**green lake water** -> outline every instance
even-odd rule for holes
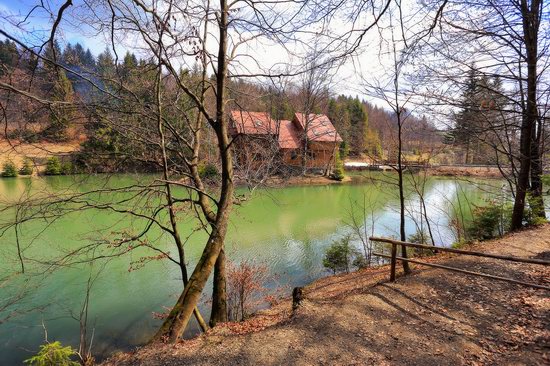
[[[233,261],[249,259],[266,265],[273,280],[266,287],[282,286],[290,293],[291,287],[306,284],[329,273],[322,267],[323,252],[332,242],[349,233],[350,209],[362,216],[359,205],[367,201],[367,216],[359,219],[370,227],[374,218],[374,235],[397,236],[399,222],[397,188],[387,181],[395,178],[373,173],[375,181],[355,175],[353,183],[336,185],[259,189],[251,193],[244,188],[238,191],[248,199],[234,209],[226,243],[228,257]],[[35,220],[19,226],[19,242],[25,257],[25,273],[0,285],[0,297],[4,302],[26,289],[30,292],[13,307],[0,311],[0,320],[11,314],[13,318],[0,325],[0,365],[17,365],[37,351],[44,338],[44,326],[48,333],[48,339],[76,346],[79,326],[75,319],[82,303],[90,269],[90,264],[74,263],[61,268],[51,266],[49,262],[76,249],[101,240],[112,240],[123,227],[130,233],[140,232],[144,225],[143,220],[130,218],[125,214],[96,210],[80,210],[53,220]],[[100,358],[116,350],[126,350],[146,342],[161,323],[151,315],[173,305],[182,287],[178,267],[166,260],[149,262],[141,268],[129,271],[142,257],[159,254],[144,247],[108,261],[91,290],[89,329],[94,329],[93,350]],[[428,178],[424,194],[436,244],[449,246],[455,239],[448,225],[450,218],[460,211],[467,216],[468,205],[482,202],[484,197],[503,189],[503,181],[493,180],[472,182],[453,178]],[[0,179],[0,204],[14,203],[26,194],[68,193],[73,194],[106,187],[123,187],[139,182],[151,181],[155,177],[130,175],[100,176],[89,177],[68,177]],[[0,237],[0,280],[19,269],[14,230],[10,229]],[[198,232],[186,243],[186,253],[191,269],[201,252],[206,235]],[[170,251],[170,240],[154,228],[147,236],[148,242]],[[407,190],[408,216],[418,217],[419,199],[409,184]],[[179,216],[182,233],[191,233],[198,223],[181,212]],[[15,210],[3,212],[0,225],[14,219]],[[98,202],[109,202],[114,197],[97,192],[94,197]],[[407,223],[408,235],[414,234],[416,229],[410,217]],[[63,205],[48,207],[45,213],[59,213]],[[155,206],[149,201],[132,201],[132,205]],[[91,270],[96,271],[103,262],[97,262]],[[208,316],[208,307],[203,304],[203,311]]]

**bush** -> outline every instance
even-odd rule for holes
[[[527,193],[527,202],[528,204],[525,210],[524,215],[526,222],[526,226],[537,226],[546,223],[544,202],[542,197],[534,197],[531,193]]]
[[[254,261],[245,259],[238,264],[227,262],[227,305],[228,319],[231,321],[243,321],[258,307],[263,303],[267,294],[266,284],[270,278],[268,268],[265,264],[255,263]]]
[[[40,346],[40,350],[37,355],[25,360],[25,363],[35,366],[77,366],[81,364],[70,359],[78,354],[78,353],[69,346],[63,347],[60,342],[56,341],[57,342],[47,343]]]
[[[22,167],[19,171],[19,174],[22,175],[32,175],[33,171],[33,165],[31,160],[29,159],[25,159]]]
[[[46,168],[44,174],[47,175],[58,175],[62,174],[62,166],[60,161],[58,157],[54,156],[47,159]]]
[[[67,175],[72,174],[74,170],[73,168],[73,164],[69,161],[65,162],[64,161],[61,165],[61,174],[63,175]]]
[[[211,181],[215,179],[219,176],[219,172],[217,168],[214,164],[208,163],[204,164],[200,164],[198,168],[198,171],[200,178],[204,180]]]
[[[345,177],[344,173],[344,169],[342,160],[340,156],[338,149],[335,154],[335,165],[333,173],[331,174],[331,178],[338,181],[342,181]]]
[[[408,241],[412,243],[427,245],[431,245],[429,234],[422,230],[417,230],[415,233],[409,236]],[[421,248],[417,248],[413,247],[412,250],[414,256],[429,256],[435,254],[433,250]]]
[[[15,165],[12,161],[8,160],[3,165],[3,167],[1,175],[3,177],[16,177],[18,174],[17,169]]]
[[[417,230],[415,233],[409,236],[408,241],[412,243],[421,244],[428,244],[428,240],[429,236],[425,231],[421,230]]]
[[[488,240],[504,234],[505,230],[509,227],[509,223],[511,216],[511,207],[508,205],[500,205],[494,202],[489,202],[488,206],[479,206],[474,209],[473,212],[472,222],[466,230],[467,238],[469,240]]]
[[[351,237],[352,236],[348,235],[338,241],[335,241],[326,251],[323,260],[323,266],[328,269],[332,270],[334,273],[342,271],[349,273],[352,266],[362,267],[363,262],[360,257],[362,257],[361,253],[357,249],[350,245]]]

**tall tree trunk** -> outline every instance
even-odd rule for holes
[[[209,325],[213,328],[217,323],[226,322],[228,321],[226,285],[226,261],[225,252],[222,246],[222,248],[215,263],[213,286],[212,307]]]
[[[185,330],[197,304],[207,281],[212,271],[222,246],[227,227],[227,221],[228,215],[222,215],[226,218],[219,220],[220,226],[211,235],[200,259],[191,276],[187,285],[175,304],[170,313],[154,337],[152,341],[165,341],[176,342],[181,336]]]
[[[400,241],[406,241],[405,222],[405,209],[404,186],[403,176],[402,153],[402,126],[401,113],[398,105],[397,109],[398,109],[397,117],[398,121],[398,157],[397,155],[398,163],[398,181],[399,191],[400,213]],[[402,260],[403,268],[405,273],[410,273],[410,268],[408,262]],[[407,258],[407,251],[406,247],[402,245],[401,248],[401,254],[403,258]],[[397,101],[397,94],[396,99]]]
[[[546,217],[544,206],[542,176],[543,172],[541,148],[542,142],[542,121],[538,119],[536,126],[532,131],[531,162],[531,182],[530,193],[531,197],[530,206],[534,215],[539,218],[545,219]]]
[[[527,99],[525,108],[523,112],[520,136],[520,168],[516,186],[516,192],[514,205],[511,222],[511,230],[516,230],[522,227],[523,223],[526,195],[529,184],[529,177],[531,165],[532,143],[532,136],[537,120],[537,56],[538,48],[537,46],[540,21],[540,0],[531,0],[529,7],[528,0],[521,0],[521,7],[523,27],[523,39],[526,51],[527,73]]]
[[[470,140],[469,137],[466,146],[465,161],[465,165],[471,164],[470,163]]]
[[[219,28],[219,43],[216,88],[216,120],[213,127],[216,134],[222,169],[220,197],[214,222],[209,222],[212,230],[202,255],[197,264],[183,291],[169,315],[153,338],[153,341],[168,340],[175,343],[185,330],[223,247],[228,224],[230,211],[232,206],[234,189],[232,156],[229,142],[227,120],[225,114],[227,67],[227,40],[228,6],[226,0],[220,0],[220,14],[218,22]]]
[[[165,136],[163,126],[162,114],[163,114],[161,93],[162,77],[162,70],[159,62],[159,69],[157,77],[157,88],[156,92],[157,104],[157,126],[160,138],[160,143],[162,156],[163,176],[165,183],[166,197],[172,231],[171,233],[176,245],[178,252],[178,260],[184,288],[187,284],[188,280],[187,266],[185,262],[185,255],[183,243],[180,236],[174,206],[173,197],[169,180],[169,169],[166,148]],[[195,317],[199,326],[204,333],[208,330],[208,326],[199,311],[198,307],[195,307],[194,312]]]

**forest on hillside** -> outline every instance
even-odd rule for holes
[[[25,143],[35,143],[43,141],[58,143],[73,141],[81,143],[82,149],[74,159],[77,164],[95,171],[158,170],[154,158],[144,156],[141,161],[129,163],[128,157],[134,156],[139,147],[131,143],[133,139],[125,138],[125,134],[140,127],[139,115],[128,110],[97,92],[90,82],[121,96],[131,96],[135,99],[134,103],[144,106],[154,98],[154,63],[129,52],[119,59],[108,48],[96,57],[79,43],[73,45],[69,43],[63,48],[56,42],[45,47],[43,56],[48,59],[57,57],[62,69],[53,68],[32,54],[23,50],[13,42],[6,40],[0,43],[0,58],[2,62],[2,78],[7,81],[16,81],[13,85],[23,90],[32,84],[37,97],[61,102],[59,106],[49,106],[16,93],[1,93],[2,103],[6,106],[3,133],[5,138]],[[336,95],[331,91],[332,86],[328,80],[315,87],[315,104],[311,109],[313,113],[321,113],[328,116],[343,139],[341,150],[343,155],[373,161],[384,161],[392,158],[397,139],[397,121],[394,113],[356,96]],[[231,109],[249,111],[268,111],[274,118],[292,120],[294,113],[304,109],[306,85],[298,80],[291,82],[282,90],[269,85],[237,79],[230,82],[227,88],[231,98]],[[434,123],[425,116],[418,117],[409,113],[403,132],[404,148],[414,156],[441,150],[444,140],[444,131],[439,131]],[[182,69],[178,71],[180,77],[189,80],[195,89],[200,82],[200,66],[195,63],[191,69]],[[177,119],[178,108],[185,108],[185,100],[178,106],[173,107],[170,118]],[[211,93],[205,93],[206,103],[213,104],[215,96]],[[174,82],[168,75],[163,82],[172,89]],[[116,126],[101,121],[117,119]],[[61,103],[72,104],[66,108]],[[212,139],[205,144],[215,144]],[[211,130],[205,135],[212,136]]]

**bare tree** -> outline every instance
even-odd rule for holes
[[[149,181],[132,183],[119,187],[106,186],[85,191],[43,192],[24,201],[5,205],[4,213],[18,206],[24,214],[4,225],[5,231],[32,221],[53,222],[70,213],[87,210],[103,210],[132,218],[139,230],[117,229],[110,238],[101,238],[73,249],[57,257],[36,261],[50,268],[121,256],[139,247],[148,249],[153,254],[142,257],[143,263],[153,260],[168,260],[179,266],[184,289],[154,339],[175,341],[182,335],[193,313],[206,329],[196,307],[210,275],[215,272],[211,324],[227,319],[224,242],[231,210],[235,201],[232,142],[228,114],[230,79],[245,78],[256,80],[284,77],[295,77],[343,59],[357,47],[357,41],[371,26],[361,30],[344,31],[341,37],[333,36],[323,49],[324,64],[308,64],[300,61],[292,67],[263,67],[259,61],[244,62],[250,55],[237,53],[238,48],[264,38],[297,57],[304,53],[303,49],[293,50],[286,44],[294,42],[307,49],[311,29],[321,25],[321,33],[328,29],[326,20],[339,6],[322,6],[317,2],[294,1],[289,4],[277,4],[273,2],[209,1],[177,2],[169,0],[131,1],[92,0],[75,9],[70,0],[56,8],[44,3],[38,4],[34,11],[45,13],[53,19],[50,33],[37,47],[28,44],[27,37],[41,38],[13,19],[9,19],[10,29],[0,30],[1,34],[37,59],[40,66],[46,65],[51,72],[62,72],[90,88],[89,98],[62,101],[37,93],[33,83],[23,86],[3,81],[0,85],[3,92],[14,94],[50,109],[61,105],[82,111],[84,128],[95,128],[94,133],[107,130],[108,144],[117,143],[113,151],[85,150],[80,157],[88,161],[111,161],[108,171],[119,171],[130,165],[138,171],[155,171],[162,175]],[[96,35],[105,35],[111,50],[102,55],[101,65],[95,70],[85,72],[69,67],[61,61],[55,46],[60,31],[68,20],[82,22]],[[200,258],[188,278],[184,246],[196,231],[206,232],[208,236]],[[205,153],[221,173],[210,183],[200,171],[205,144],[216,148]],[[170,238],[176,250],[174,255],[148,238],[154,227]],[[126,40],[144,57],[138,66],[130,57],[121,61],[118,44],[127,45]],[[198,224],[192,232],[182,233],[177,225],[183,215],[194,219]],[[31,255],[21,252],[21,264]],[[189,71],[198,60],[198,73]],[[88,146],[92,144],[94,135],[89,135]],[[48,46],[53,52],[42,52]],[[83,181],[76,179],[75,188]],[[5,114],[2,121],[7,125]]]
[[[511,229],[515,230],[523,225],[525,218],[525,208],[529,207],[539,217],[544,217],[544,208],[540,186],[542,145],[544,125],[538,115],[547,109],[548,79],[547,72],[549,60],[548,49],[548,23],[541,20],[549,16],[548,5],[540,1],[505,0],[481,2],[446,2],[445,9],[432,19],[440,28],[423,42],[422,57],[430,53],[435,56],[426,59],[419,74],[425,74],[420,83],[433,86],[435,82],[439,84],[429,92],[429,102],[435,110],[457,106],[456,89],[465,86],[466,74],[475,68],[480,77],[487,79],[500,79],[503,88],[497,88],[489,84],[482,87],[482,93],[491,93],[497,96],[498,103],[492,104],[487,100],[477,107],[476,117],[484,119],[485,123],[472,134],[473,138],[493,149],[496,161],[513,188],[514,202]],[[433,10],[440,2],[432,2],[427,9]],[[526,201],[528,191],[531,198],[528,207]]]

